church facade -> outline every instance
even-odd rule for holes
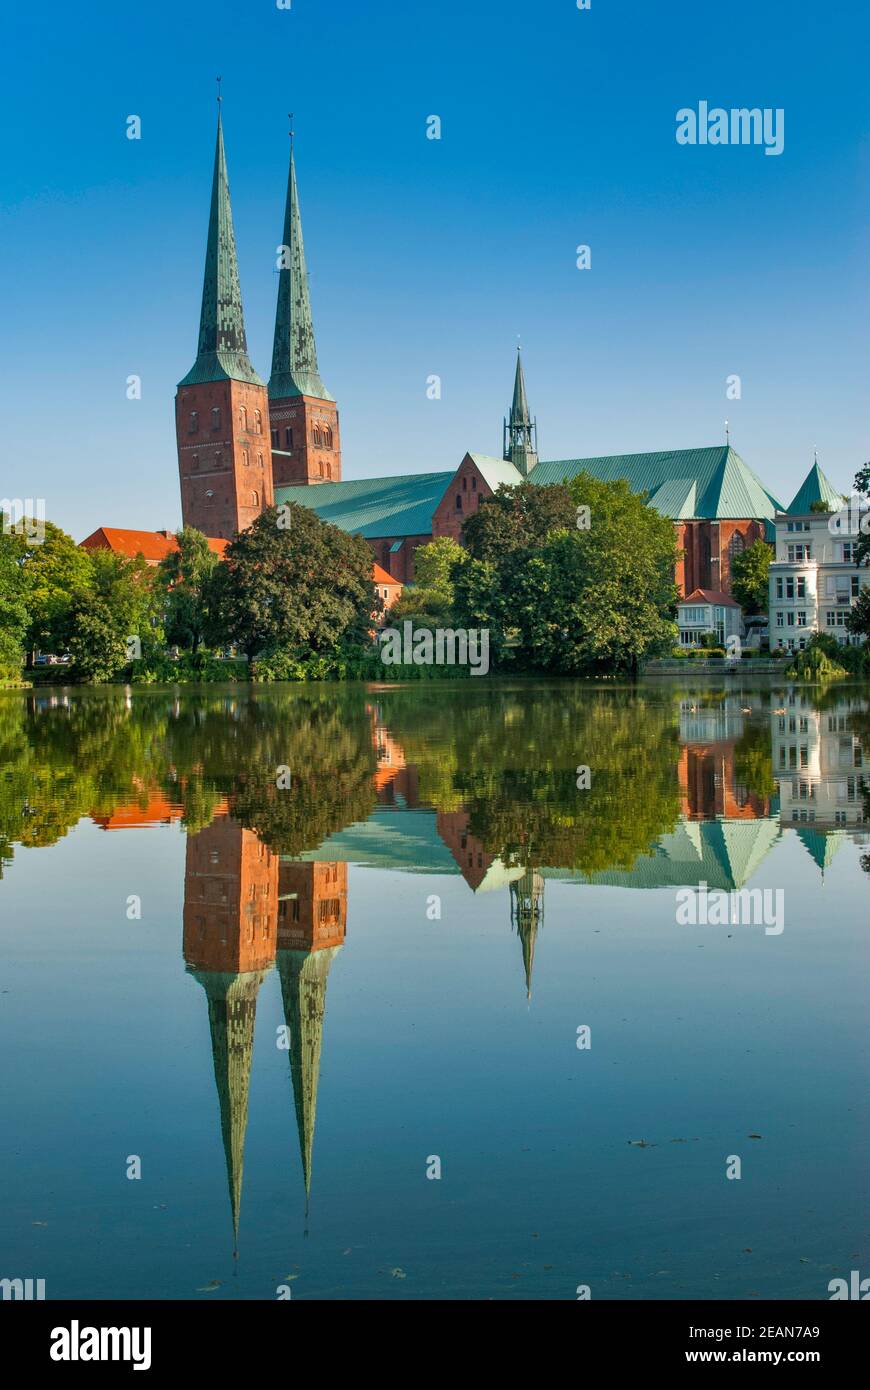
[[[504,425],[503,458],[468,452],[457,466],[442,471],[343,481],[339,410],[319,371],[292,143],[281,248],[271,373],[267,384],[257,373],[248,355],[222,124],[219,115],[197,357],[176,395],[176,429],[183,522],[226,542],[273,504],[295,503],[311,508],[324,520],[367,539],[374,561],[397,585],[413,581],[415,549],[440,535],[461,540],[463,522],[502,485],[559,483],[584,471],[604,480],[625,479],[635,491],[646,494],[648,505],[674,520],[682,553],[675,578],[683,596],[699,588],[730,593],[731,558],[758,538],[774,540],[773,519],[782,506],[728,443],[705,448],[558,460],[539,459],[536,422],[530,412],[522,360],[518,354],[511,407]]]

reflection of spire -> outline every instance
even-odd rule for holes
[[[543,923],[543,905],[544,880],[541,872],[527,867],[523,876],[510,884],[511,904],[511,920],[521,941],[528,1000],[531,998],[531,986],[535,946],[538,926]]]
[[[193,975],[206,991],[214,1068],[220,1108],[222,1136],[226,1162],[235,1241],[237,1246],[244,1159],[244,1148],[248,1117],[248,1105],[257,995],[267,972],[261,971],[235,975],[214,972],[192,971]]]
[[[291,1074],[306,1195],[306,1214],[310,1193],[313,1147],[327,982],[331,964],[341,947],[334,946],[311,952],[300,950],[279,950],[277,960],[281,983],[285,1022],[289,1033]]]

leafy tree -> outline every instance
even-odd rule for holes
[[[127,663],[127,643],[123,625],[119,625],[117,616],[105,599],[93,593],[82,592],[72,602],[66,621],[66,646],[73,660],[74,673],[79,680],[102,684],[115,679]]]
[[[0,517],[0,680],[13,679],[19,676],[24,657],[23,645],[29,622],[29,615],[25,601],[20,549],[16,542],[16,538],[4,531]]]
[[[847,630],[853,635],[862,637],[866,640],[870,638],[870,586],[862,586],[858,597],[846,619]]]
[[[74,595],[88,589],[91,581],[91,553],[80,549],[69,535],[51,522],[45,522],[42,543],[26,533],[15,537],[19,550],[23,582],[23,594],[29,617],[25,640],[29,661],[36,650],[59,653],[65,649],[67,627]]]
[[[468,552],[474,559],[498,562],[514,551],[527,551],[542,545],[553,531],[576,526],[576,508],[571,489],[565,484],[540,486],[527,481],[513,487],[502,485],[493,496],[482,503],[476,512],[464,522],[462,534]]]
[[[754,542],[741,553],[734,554],[731,561],[732,594],[748,615],[767,613],[769,604],[769,569],[773,556],[773,551],[767,543],[759,539]]]
[[[406,585],[402,594],[389,611],[388,619],[390,623],[410,618],[419,626],[436,627],[449,625],[452,621],[455,598],[455,577],[468,561],[468,552],[450,537],[437,537],[427,545],[419,547],[415,553],[415,579],[413,584]]]
[[[371,553],[366,542],[320,520],[312,510],[292,503],[288,512],[270,508],[228,546],[224,560],[216,567],[206,589],[207,638],[213,645],[235,644],[252,660],[259,655],[282,651],[299,659],[368,645],[374,616],[382,607],[373,590]]]
[[[503,664],[561,675],[634,674],[645,659],[672,646],[675,638],[674,613],[677,593],[673,578],[677,552],[673,523],[652,509],[622,481],[607,483],[581,473],[535,515],[569,514],[572,526],[551,530],[527,545],[524,530],[503,555],[469,562],[457,581],[457,607],[467,626],[489,627],[491,652]],[[590,526],[582,530],[577,523],[580,508],[588,508]],[[497,501],[497,512],[506,511],[506,501]]]
[[[810,506],[810,513],[823,514],[829,515],[833,513],[835,509],[833,505],[830,501],[820,498],[813,501]]]
[[[157,583],[166,593],[164,627],[167,642],[196,654],[203,640],[206,619],[205,595],[220,557],[209,547],[206,535],[192,527],[185,527],[176,534],[178,549],[169,553],[158,565]]]

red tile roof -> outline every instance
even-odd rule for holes
[[[703,603],[719,606],[741,607],[730,595],[722,592],[697,588],[689,595],[680,601],[681,604],[693,603],[697,604]]]
[[[401,586],[402,582],[389,574],[385,569],[375,562],[372,567],[373,571],[373,580],[376,584],[396,586]]]
[[[100,527],[80,543],[83,549],[108,549],[132,558],[141,553],[146,561],[158,562],[177,548],[177,541],[173,533],[144,531],[122,528]],[[225,539],[208,538],[209,547],[216,554],[223,556],[228,543]]]

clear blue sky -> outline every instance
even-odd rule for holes
[[[3,443],[0,495],[45,497],[48,516],[81,538],[99,524],[173,528],[180,520],[173,415],[174,388],[195,357],[214,139],[216,74],[223,74],[225,131],[249,345],[261,376],[269,373],[287,155],[287,111],[296,112],[298,171],[321,369],[342,410],[344,477],[455,467],[466,449],[498,454],[519,334],[544,458],[715,444],[730,418],[733,444],[786,503],[810,465],[814,445],[830,478],[844,487],[870,452],[870,113],[866,73],[870,20],[865,4],[809,0],[733,0],[726,5],[600,0],[581,13],[573,0],[366,0],[294,0],[288,12],[268,0],[72,5],[53,2],[7,17],[4,74],[0,90]],[[758,147],[678,147],[675,111],[705,99],[713,105],[785,108],[785,153],[770,158]],[[743,400],[726,401],[726,376],[741,374]],[[126,376],[142,376],[143,400],[126,401]],[[592,246],[592,270],[576,270],[575,246]],[[443,118],[442,141],[425,139],[427,115]],[[443,377],[443,400],[426,399],[428,375]],[[126,139],[127,115],[142,117],[142,141]]]

